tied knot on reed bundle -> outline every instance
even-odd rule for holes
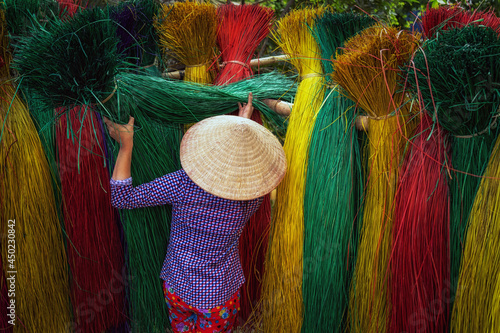
[[[366,29],[346,42],[344,47],[338,52],[334,66],[334,71],[331,75],[334,81],[339,83],[367,114],[368,116],[376,119],[398,111],[401,106],[409,106],[406,102],[407,96],[399,84],[403,67],[411,57],[418,45],[420,35],[398,30],[392,27],[387,27],[378,25]]]
[[[497,111],[500,104],[500,42],[496,32],[488,27],[470,25],[460,29],[451,29],[441,33],[438,37],[425,42],[422,49],[418,50],[414,58],[414,69],[410,68],[418,83],[418,93],[421,97],[425,107],[436,121],[453,135],[466,137],[488,132],[495,123],[498,115]]]

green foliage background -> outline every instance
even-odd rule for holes
[[[362,10],[371,15],[375,15],[382,21],[403,27],[409,27],[411,23],[415,20],[415,15],[426,8],[427,4],[433,7],[449,4],[459,4],[468,9],[475,9],[479,8],[481,10],[494,9],[498,15],[500,8],[500,0],[468,1],[418,0],[397,1],[385,0],[345,0],[341,1],[335,0],[266,0],[262,1],[246,1],[250,3],[258,2],[262,5],[270,7],[276,10],[277,15],[285,9],[291,9],[306,5],[330,5],[337,11],[341,12],[354,9]]]

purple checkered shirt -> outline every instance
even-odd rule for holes
[[[111,198],[113,206],[122,209],[129,209],[167,204],[172,205],[172,220],[169,244],[160,277],[187,303],[199,309],[208,309],[222,305],[241,287],[245,280],[242,270],[238,248],[239,240],[243,227],[262,202],[261,198],[248,201],[237,201],[220,198],[203,190],[188,177],[182,169],[136,187],[132,187],[132,178],[118,181],[111,179]]]

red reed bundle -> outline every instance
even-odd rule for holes
[[[446,150],[446,135],[436,124],[433,128],[432,120],[426,113],[422,113],[421,124],[417,127],[410,154],[406,155],[401,168],[395,202],[395,206],[391,263],[392,278],[391,283],[392,312],[390,318],[390,332],[448,332],[450,303],[444,299],[445,295],[444,291],[448,288],[450,260],[449,255],[449,218],[450,202],[444,164],[450,159]]]
[[[84,2],[86,0],[56,0],[59,4],[60,8],[60,14],[59,12],[60,17],[62,17],[68,14],[71,18],[75,15],[79,8],[83,7],[87,7],[86,6]]]
[[[490,27],[498,33],[496,34],[500,34],[500,18],[496,16],[496,15],[493,10],[489,10],[491,11],[476,11],[471,14],[469,23],[471,23],[488,27]]]
[[[217,34],[217,43],[221,53],[222,65],[222,69],[217,76],[214,82],[215,85],[221,85],[239,81],[248,77],[253,74],[250,66],[250,62],[255,50],[260,43],[269,33],[271,26],[271,21],[274,14],[272,10],[258,5],[235,5],[231,3],[218,7],[217,12],[219,27]]]
[[[429,3],[426,10],[422,16],[422,25],[423,33],[426,38],[433,38],[437,32],[441,30],[445,30],[457,27],[463,27],[465,22],[468,20],[469,16],[463,8],[456,6],[441,6],[437,8],[429,8]]]
[[[84,332],[103,332],[125,323],[125,289],[128,283],[124,268],[124,255],[117,220],[117,214],[110,202],[110,177],[104,161],[104,142],[101,126],[95,113],[87,106],[76,106],[61,116],[56,129],[56,140],[58,152],[58,162],[63,200],[63,213],[67,237],[68,259],[72,277],[72,300],[75,316],[73,326]]]
[[[232,83],[254,75],[249,65],[256,48],[269,32],[273,15],[273,10],[256,5],[240,5],[229,4],[218,7],[217,11],[219,24],[217,40],[224,66],[215,81],[216,86]],[[266,195],[259,209],[250,219],[242,232],[239,247],[241,261],[246,281],[242,288],[241,295],[241,304],[238,321],[240,325],[246,322],[252,312],[254,306],[260,300],[261,292],[261,278],[264,268],[264,262],[267,249],[271,212],[270,196]],[[262,125],[260,112],[256,111],[252,114],[252,119]]]
[[[434,37],[440,31],[455,28],[462,28],[470,24],[480,25],[490,27],[492,28],[500,34],[500,20],[492,10],[488,11],[479,11],[469,12],[457,6],[443,6],[435,9],[431,8],[427,4],[427,8],[422,17],[422,25],[424,36],[429,39]]]

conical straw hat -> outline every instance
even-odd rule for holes
[[[208,118],[194,125],[185,133],[181,143],[180,154],[181,163],[183,168],[192,181],[206,191],[216,196],[232,200],[251,200],[262,196],[272,191],[284,177],[286,170],[286,159],[284,151],[279,141],[270,131],[252,120],[237,116],[228,116],[224,115]]]

